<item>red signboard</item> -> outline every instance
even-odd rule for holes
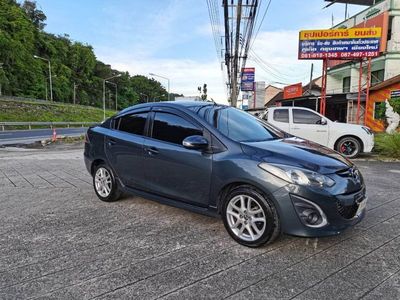
[[[380,45],[380,51],[382,52],[386,51],[387,40],[387,36],[389,19],[389,15],[387,11],[384,12],[372,18],[368,19],[361,23],[354,26],[355,28],[372,27],[381,27],[382,29],[382,35]],[[328,67],[332,67],[338,65],[348,62],[347,60],[343,60],[346,57],[340,57],[341,60],[333,58],[331,58],[328,62]]]
[[[295,84],[284,87],[284,92],[283,90],[284,96],[283,94],[284,99],[289,99],[293,98],[300,97],[303,95],[302,83],[298,83],[296,84]]]

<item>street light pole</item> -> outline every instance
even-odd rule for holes
[[[149,73],[149,75],[159,77],[164,79],[167,80],[168,84],[168,101],[170,101],[170,79],[166,77],[158,75],[153,73]]]
[[[52,81],[51,68],[51,64],[50,60],[42,57],[40,57],[36,55],[34,55],[34,58],[43,60],[48,62],[49,73],[49,77],[50,93],[50,100],[53,101],[53,94]]]
[[[122,75],[120,74],[107,78],[103,79],[103,122],[106,118],[105,113],[105,103],[106,101],[105,97],[106,99],[105,93],[106,81],[107,81],[114,78],[119,77]]]
[[[107,81],[107,83],[114,85],[116,90],[115,99],[115,110],[118,111],[118,87],[116,83]]]
[[[78,85],[74,82],[73,89],[73,103],[75,106],[76,102],[76,89]]]

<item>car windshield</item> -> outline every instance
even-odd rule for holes
[[[285,137],[285,133],[248,113],[232,107],[220,107],[214,111],[213,126],[215,127],[222,133],[233,140],[239,142],[257,142],[270,140],[283,138]]]

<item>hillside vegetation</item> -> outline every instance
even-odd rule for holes
[[[128,72],[121,72],[98,60],[95,55],[92,46],[72,40],[68,34],[56,35],[44,32],[46,16],[43,11],[38,9],[35,1],[25,1],[21,4],[14,0],[0,0],[0,79],[3,95],[27,97],[38,99],[50,99],[49,92],[49,72],[47,60],[50,60],[53,79],[53,100],[59,102],[71,103],[73,98],[73,89],[75,84],[77,104],[88,105],[102,107],[103,89],[103,79],[109,78],[113,76],[120,76],[111,80],[118,85],[118,110],[145,100],[155,98],[160,101],[168,100],[167,92],[159,81],[140,75],[131,76]],[[106,83],[106,97],[112,101],[110,107],[115,107],[115,86]],[[35,55],[44,59],[35,58]]]
[[[14,121],[25,122],[99,122],[103,120],[103,110],[98,108],[76,105],[46,102],[20,101],[14,101],[0,100],[0,122]],[[115,114],[115,111],[106,110],[106,116],[109,117]]]

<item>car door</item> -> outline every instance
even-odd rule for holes
[[[309,110],[293,108],[291,111],[290,133],[294,135],[308,140],[313,141],[322,145],[327,146],[328,142],[329,134],[329,126],[325,118],[318,114]]]
[[[186,137],[194,135],[202,135],[210,141],[207,131],[189,117],[176,110],[161,108],[160,109],[154,108],[152,113],[151,122],[152,125],[150,129],[151,137],[145,141],[144,148],[144,160],[145,170],[146,188],[152,192],[174,199],[206,206],[208,205],[209,198],[210,182],[212,167],[212,155],[206,151],[185,149],[181,143]]]
[[[272,110],[272,112],[269,112],[268,115],[269,120],[272,120],[271,124],[275,125],[275,126],[284,131],[289,133],[290,128],[289,125],[289,109],[287,108],[277,108]]]
[[[118,117],[113,120],[113,129],[109,135],[105,139],[105,147],[107,158],[111,166],[124,185],[132,188],[143,189],[145,186],[145,182],[143,170],[144,167],[143,162],[144,153],[143,152],[144,137],[147,127],[149,112],[148,110],[144,110],[126,114],[122,116]]]

